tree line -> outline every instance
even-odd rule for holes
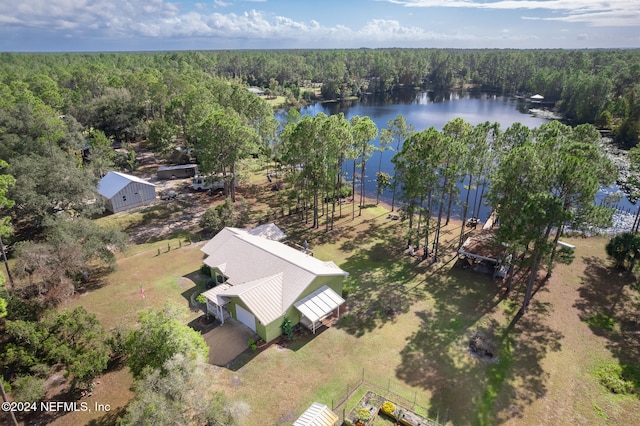
[[[474,88],[509,95],[542,93],[573,124],[590,123],[611,129],[618,142],[630,147],[637,143],[640,117],[640,52],[636,50],[558,50],[372,49],[338,50],[203,51],[142,53],[50,54],[28,54],[0,53],[0,82],[25,81],[53,107],[63,107],[77,118],[83,115],[88,119],[107,122],[118,119],[111,131],[126,130],[127,136],[134,136],[145,130],[139,118],[163,114],[163,103],[188,82],[205,75],[263,88],[270,94],[284,95],[293,103],[316,96],[311,87],[320,86],[324,99],[335,99],[368,94],[384,94],[403,88],[442,90]],[[120,103],[120,110],[114,112],[112,102]],[[113,115],[96,114],[96,109]]]

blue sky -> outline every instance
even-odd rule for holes
[[[179,0],[18,0],[0,2],[0,51],[120,51],[218,49],[255,49],[397,47],[504,48],[640,48],[640,0],[295,0],[211,0],[207,1]]]

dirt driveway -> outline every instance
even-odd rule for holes
[[[210,348],[209,355],[209,363],[218,366],[226,366],[234,359],[249,348],[248,341],[250,339],[258,340],[258,336],[253,331],[243,324],[232,318],[226,319],[224,325],[218,325],[202,335]]]

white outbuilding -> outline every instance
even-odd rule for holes
[[[135,176],[113,171],[111,171],[98,182],[98,192],[105,200],[106,209],[113,213],[117,213],[138,207],[154,203],[156,199],[155,185]]]

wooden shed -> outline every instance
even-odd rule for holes
[[[155,185],[135,176],[125,174],[119,172],[111,171],[98,182],[98,192],[105,200],[106,209],[114,213],[125,211],[134,208],[154,203],[156,200]]]

